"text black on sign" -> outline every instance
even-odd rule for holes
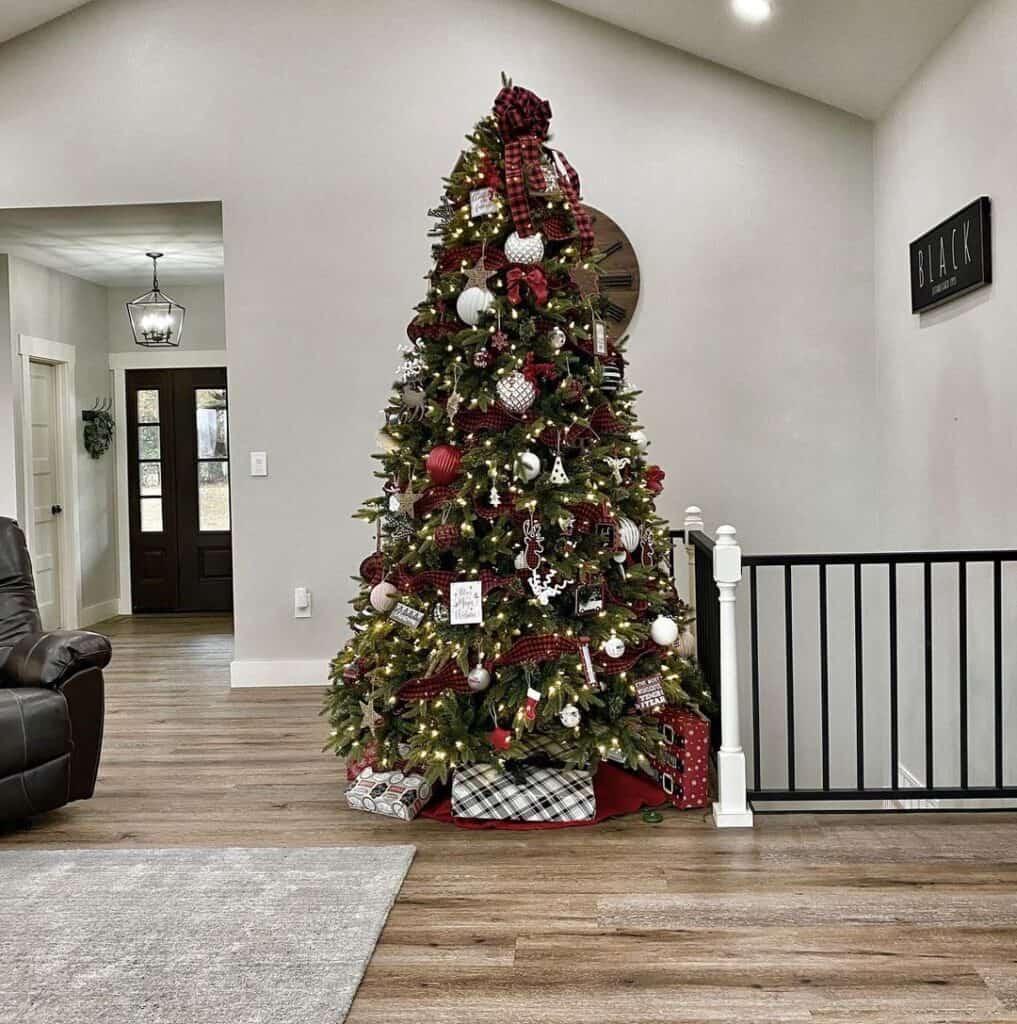
[[[912,312],[917,313],[931,308],[991,282],[990,201],[984,195],[910,244],[910,263]]]

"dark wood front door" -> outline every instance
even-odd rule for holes
[[[220,611],[232,609],[232,559],[231,554],[227,387],[225,367],[163,370],[133,370],[126,373],[128,464],[130,512],[132,601],[134,612],[171,611]]]

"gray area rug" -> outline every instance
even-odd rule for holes
[[[5,1024],[311,1024],[343,1022],[414,853],[413,846],[390,847],[261,849],[62,850],[0,852],[0,1023]]]

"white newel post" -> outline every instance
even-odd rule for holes
[[[696,606],[695,581],[695,549],[691,539],[691,532],[696,531],[703,531],[705,526],[701,509],[696,506],[690,506],[685,511],[684,525],[688,580],[688,604],[694,610]],[[695,637],[695,621],[693,620],[691,627],[691,632]]]
[[[733,526],[725,525],[717,528],[714,552],[713,574],[719,593],[721,745],[717,755],[718,777],[718,800],[713,805],[713,817],[716,827],[752,827],[753,815],[746,798],[746,765],[740,737],[736,623],[736,589],[741,578],[741,552]]]

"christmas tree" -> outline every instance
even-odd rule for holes
[[[404,765],[433,779],[445,779],[455,766],[546,757],[568,766],[594,768],[605,756],[638,769],[660,744],[654,706],[706,702],[700,675],[675,647],[688,618],[670,579],[668,528],[653,507],[665,474],[645,460],[647,442],[632,408],[637,393],[624,382],[624,340],[609,337],[598,281],[601,261],[575,169],[547,143],[551,106],[531,92],[506,82],[491,114],[476,125],[446,184],[437,217],[429,288],[412,321],[379,439],[381,495],[367,500],[357,515],[377,525],[377,550],[362,563],[351,623],[353,637],[333,661],[325,709],[333,728],[328,746],[339,755],[382,768]]]

